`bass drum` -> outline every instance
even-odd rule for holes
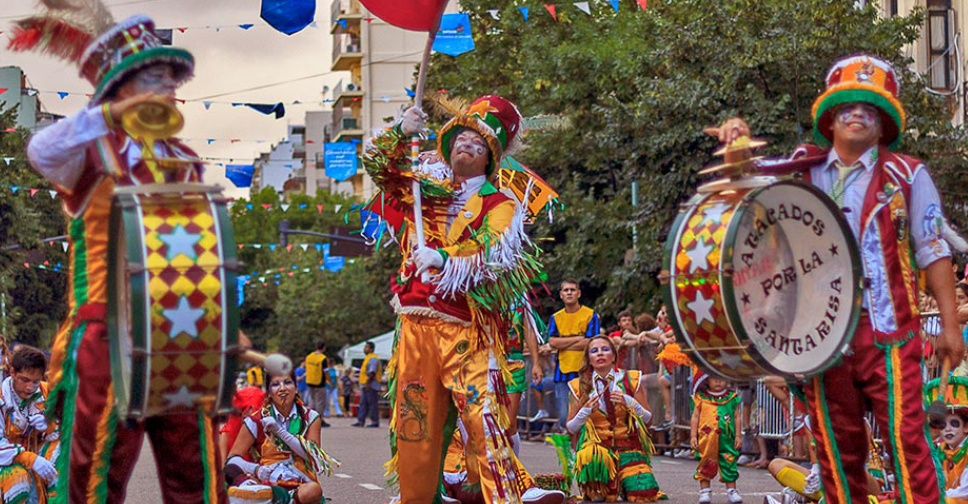
[[[120,417],[138,420],[153,416],[203,411],[209,414],[226,414],[232,410],[238,347],[238,319],[235,245],[227,208],[219,188],[197,184],[153,184],[116,188],[110,220],[108,291],[109,295],[108,323],[115,402]]]
[[[678,337],[688,345],[693,361],[714,375],[732,381],[747,381],[769,375],[778,375],[795,381],[821,372],[836,363],[849,344],[860,315],[862,288],[862,270],[856,241],[840,211],[829,197],[813,186],[792,179],[779,182],[769,176],[711,183],[682,207],[666,243],[665,268],[671,276],[663,295],[673,314],[670,321]]]

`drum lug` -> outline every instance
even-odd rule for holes
[[[130,274],[140,274],[145,272],[147,270],[143,264],[135,263],[129,263],[127,269]]]
[[[242,271],[245,265],[244,262],[237,259],[226,259],[223,264],[223,269],[234,272],[238,272]]]

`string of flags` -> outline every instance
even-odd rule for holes
[[[57,191],[52,189],[32,188],[11,185],[6,187],[14,194],[29,194],[29,197],[33,197],[39,194],[44,194],[49,195],[50,198],[56,198]],[[14,158],[2,158],[8,166]]]
[[[556,23],[560,12],[559,8],[565,6],[571,6],[587,15],[591,15],[591,2],[587,1],[574,2],[553,4],[541,4]],[[516,8],[526,23],[529,21],[532,9],[540,11],[540,7],[533,7],[521,6]],[[501,20],[501,11],[497,9],[490,9],[486,11],[490,17],[496,20]],[[608,0],[608,3],[617,15],[619,12],[619,0]],[[646,11],[648,0],[635,0],[641,9]]]
[[[295,205],[286,203],[274,204],[266,203],[260,204],[244,203],[244,207],[248,210],[255,210],[256,208],[260,208],[266,211],[272,211],[277,208],[283,212],[286,212]],[[294,206],[300,210],[305,210],[310,208],[310,204],[302,203]],[[325,205],[321,204],[315,204],[314,206],[318,214],[321,214],[325,208]],[[334,204],[333,207],[334,213],[339,213],[343,206],[342,204]],[[236,207],[238,205],[243,203],[240,202],[230,201],[228,204],[230,208]]]

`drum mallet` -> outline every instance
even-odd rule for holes
[[[950,371],[950,365],[947,359],[944,359],[939,385],[937,398],[930,405],[927,412],[929,421],[929,427],[936,429],[943,429],[946,424],[947,409],[944,399],[947,394],[948,379]]]
[[[293,369],[293,363],[287,356],[277,353],[267,355],[257,352],[251,350],[247,350],[241,354],[241,360],[265,367],[267,373],[275,376],[286,375],[290,374]]]

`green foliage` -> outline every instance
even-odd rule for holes
[[[29,167],[25,153],[28,130],[19,130],[13,133],[0,133],[0,158],[14,158],[9,164],[0,161],[0,290],[6,297],[6,335],[9,339],[43,347],[51,342],[59,324],[66,314],[66,299],[67,277],[66,273],[27,267],[23,264],[55,266],[59,263],[66,267],[67,258],[58,242],[52,245],[42,242],[42,238],[65,235],[66,223],[58,200],[50,198],[48,191],[53,188]],[[16,125],[16,109],[0,110],[0,132]],[[30,196],[30,188],[40,189],[34,197]],[[20,244],[19,248],[7,250],[8,245]],[[10,186],[16,186],[21,189],[15,193]]]
[[[859,9],[844,0],[685,0],[649,2],[648,11],[641,11],[633,0],[622,0],[618,16],[607,3],[593,3],[590,17],[577,9],[559,9],[557,23],[536,8],[525,23],[514,0],[461,0],[461,9],[471,14],[476,50],[456,58],[437,54],[431,64],[427,89],[447,89],[451,95],[470,99],[493,92],[515,101],[524,115],[561,114],[570,119],[570,128],[530,133],[520,160],[537,171],[561,192],[565,211],[556,213],[554,223],[539,222],[534,231],[547,253],[542,257],[553,283],[568,275],[582,278],[584,300],[608,318],[627,306],[637,310],[654,309],[660,302],[656,277],[662,266],[663,245],[679,204],[696,190],[698,169],[713,163],[717,142],[702,130],[737,114],[747,119],[754,133],[771,144],[760,153],[781,156],[811,137],[811,105],[823,88],[823,78],[834,59],[863,51],[891,60],[901,69],[910,67],[904,47],[916,39],[925,19],[919,10],[907,17],[881,18],[874,6]],[[927,160],[944,195],[950,220],[968,230],[965,210],[954,206],[963,202],[968,175],[956,169],[966,163],[966,131],[949,125],[950,110],[944,100],[926,93],[922,76],[905,72],[901,96],[909,115],[908,132],[901,151]],[[639,184],[639,206],[631,207],[631,182]],[[500,20],[493,20],[486,10],[500,9]],[[633,252],[632,227],[638,231],[637,249]]]

